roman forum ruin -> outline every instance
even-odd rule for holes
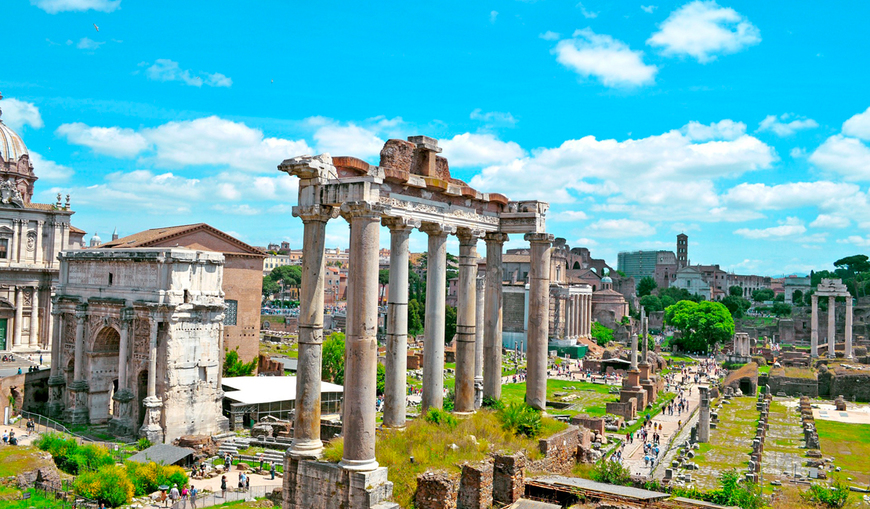
[[[285,160],[278,169],[299,178],[298,204],[292,213],[303,221],[304,233],[296,407],[294,440],[285,460],[284,500],[286,508],[309,507],[330,494],[318,492],[320,481],[344,479],[342,496],[355,508],[366,495],[369,504],[388,500],[391,485],[386,480],[386,470],[375,461],[375,400],[377,352],[377,302],[379,226],[387,226],[391,231],[390,292],[387,327],[388,341],[384,426],[404,427],[406,379],[408,237],[413,228],[428,234],[428,259],[423,382],[423,409],[443,407],[444,332],[445,328],[446,244],[449,235],[456,235],[460,241],[455,411],[461,414],[475,411],[476,344],[478,316],[476,252],[479,239],[486,241],[486,270],[483,309],[483,395],[499,399],[501,384],[502,251],[509,234],[523,234],[531,247],[527,404],[543,411],[546,400],[550,249],[553,238],[545,229],[546,203],[537,201],[512,202],[500,194],[480,192],[450,176],[447,159],[440,157],[436,139],[415,135],[407,140],[387,140],[378,167],[353,157],[303,156]],[[321,454],[320,423],[321,348],[323,339],[324,249],[327,222],[341,215],[350,224],[350,255],[346,345],[345,397],[343,412],[344,451],[340,464],[332,469],[314,461]]]
[[[811,299],[811,355],[814,359],[819,356],[818,352],[819,346],[825,347],[819,344],[818,329],[818,303],[819,297],[828,297],[827,315],[828,319],[828,332],[827,343],[828,357],[832,359],[835,355],[836,325],[835,302],[837,297],[845,297],[846,309],[844,335],[845,348],[844,353],[846,358],[852,359],[852,336],[853,308],[852,297],[845,285],[840,280],[832,279],[822,279]]]

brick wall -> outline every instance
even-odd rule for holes
[[[511,504],[523,496],[525,487],[525,473],[526,457],[521,453],[517,453],[512,455],[494,455],[493,483],[493,501],[504,504]]]
[[[428,471],[417,477],[417,489],[415,495],[415,505],[416,509],[456,509],[459,487],[459,476],[455,474],[449,474],[445,472],[428,472]]]
[[[492,506],[493,500],[493,464],[490,460],[475,464],[467,464],[463,465],[457,503],[457,509],[488,509]]]
[[[562,474],[570,472],[576,463],[576,459],[577,449],[580,442],[580,435],[578,426],[569,426],[567,429],[552,436],[544,439],[540,439],[538,443],[539,449],[544,456],[544,458],[533,463],[530,467],[532,471],[544,471]]]

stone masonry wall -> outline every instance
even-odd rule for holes
[[[544,458],[533,463],[528,467],[534,471],[544,471],[562,474],[570,472],[576,463],[577,448],[580,443],[580,435],[578,426],[569,426],[567,429],[548,438],[538,440],[539,449],[544,456]]]
[[[455,474],[449,474],[445,472],[426,472],[417,477],[417,489],[415,495],[415,505],[416,509],[456,509],[459,489],[459,477]]]
[[[457,509],[488,509],[492,506],[493,500],[493,463],[490,461],[485,461],[480,463],[463,465],[457,504]]]
[[[493,501],[503,504],[511,504],[523,496],[525,488],[525,473],[526,457],[521,453],[517,453],[512,455],[494,455],[493,483]]]
[[[775,395],[781,391],[790,396],[796,397],[802,395],[808,396],[814,398],[819,396],[819,390],[818,381],[814,379],[796,378],[792,378],[781,376],[770,376],[768,382],[772,393]]]

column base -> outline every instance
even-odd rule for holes
[[[139,430],[139,436],[146,438],[153,444],[164,443],[164,429],[160,426],[162,402],[157,397],[149,396],[143,402],[146,413],[143,426]]]
[[[315,460],[320,458],[323,448],[323,442],[319,439],[294,439],[286,454],[296,460]]]
[[[113,400],[118,402],[118,416],[112,418],[109,422],[109,432],[117,436],[131,436],[135,434],[135,427],[132,421],[131,414],[131,402],[134,396],[131,390],[127,389],[122,389],[113,395]]]
[[[49,387],[49,400],[47,408],[48,417],[55,419],[62,417],[65,408],[64,397],[64,389],[66,385],[66,381],[64,377],[55,375],[57,376],[51,376],[47,382]]]
[[[308,509],[312,508],[333,509],[347,508],[362,509],[399,509],[398,505],[391,501],[393,484],[387,479],[387,467],[379,467],[371,471],[362,472],[347,470],[335,464],[319,461],[295,460],[285,456],[282,509]]]
[[[72,394],[73,406],[64,410],[64,420],[73,424],[90,424],[88,403],[89,383],[85,380],[78,380],[69,385],[68,389]]]
[[[340,467],[345,470],[357,472],[366,472],[373,471],[379,468],[379,464],[375,458],[364,460],[356,460],[342,459],[339,463]]]

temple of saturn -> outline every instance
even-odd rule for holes
[[[818,297],[828,297],[827,353],[829,358],[835,357],[836,321],[835,302],[837,297],[844,297],[846,302],[844,334],[845,338],[844,353],[845,358],[852,358],[852,338],[853,310],[852,297],[845,285],[840,280],[832,279],[822,279],[812,297],[811,320],[811,355],[814,359],[819,356],[818,349],[826,345],[819,345],[818,320]]]
[[[423,409],[442,408],[443,392],[447,236],[457,235],[460,246],[456,352],[455,413],[468,415],[475,410],[475,377],[479,387],[482,366],[483,396],[501,397],[502,261],[503,244],[510,234],[524,234],[531,251],[526,403],[541,410],[545,408],[549,305],[550,249],[553,237],[545,232],[546,203],[537,201],[510,201],[501,194],[479,192],[451,176],[435,139],[416,135],[407,140],[387,140],[377,167],[353,157],[303,156],[285,160],[278,169],[299,178],[298,204],[292,214],[302,220],[304,228],[296,407],[293,444],[285,457],[284,508],[398,507],[388,501],[393,490],[385,469],[375,460],[378,262],[380,225],[388,227],[391,234],[384,421],[384,427],[402,428],[405,423],[409,234],[415,227],[428,235],[427,285],[424,340]],[[323,449],[320,434],[320,397],[324,288],[324,247],[327,222],[341,215],[350,225],[345,384],[343,415],[343,457],[338,465],[316,461]],[[486,244],[485,299],[478,300],[477,245],[481,238]]]

